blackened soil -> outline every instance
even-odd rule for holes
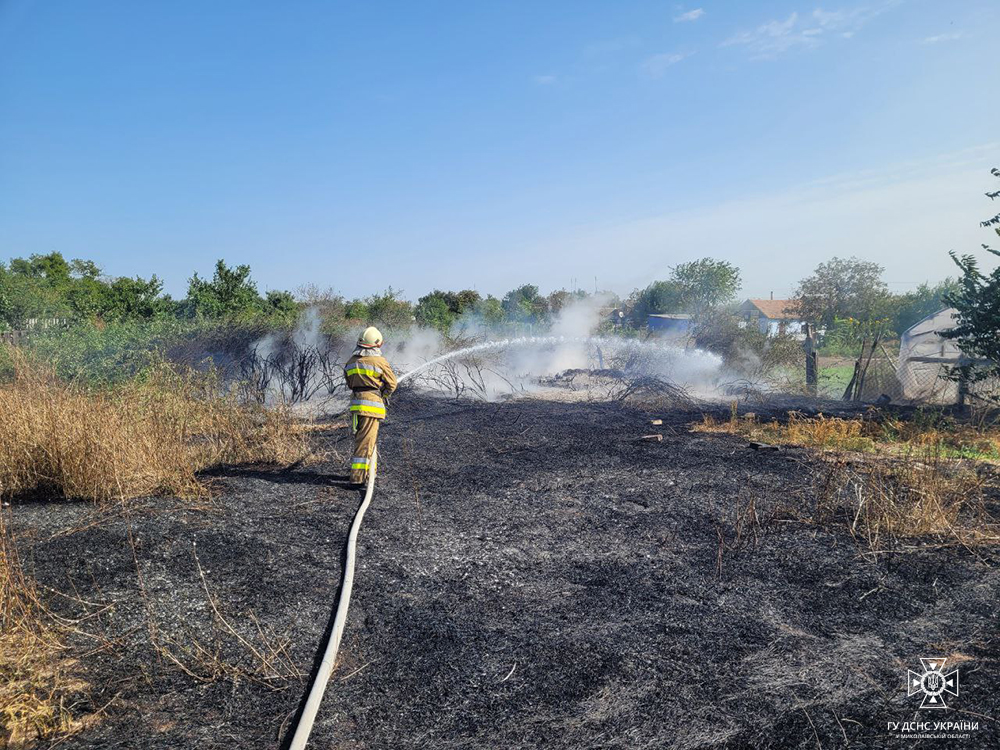
[[[965,720],[980,724],[965,740],[928,741],[936,746],[993,747],[998,743],[998,553],[988,548],[924,547],[902,550],[889,561],[865,558],[845,531],[801,522],[813,499],[817,457],[804,451],[755,452],[737,438],[688,432],[695,413],[665,414],[663,427],[650,427],[648,414],[618,405],[524,401],[501,405],[458,404],[409,395],[395,404],[383,429],[377,495],[362,528],[354,596],[339,662],[312,736],[315,748],[624,748],[913,747],[921,742],[894,739],[887,722]],[[341,486],[342,462],[283,472],[235,470],[214,477],[218,493],[208,508],[162,499],[99,514],[83,503],[30,504],[15,508],[29,563],[50,593],[52,608],[68,617],[88,616],[69,639],[90,689],[75,696],[77,712],[106,706],[101,722],[58,746],[68,748],[276,748],[285,734],[308,681],[267,668],[213,614],[205,588],[234,630],[259,652],[288,640],[294,665],[309,672],[339,586],[343,543],[360,495]],[[905,675],[924,656],[949,656],[961,671],[961,690],[948,712],[918,710],[919,698],[906,697]],[[736,548],[735,507],[753,499],[764,522],[763,537],[719,558],[720,539]],[[332,428],[320,439],[347,459],[346,430]],[[655,430],[665,435],[661,443],[632,440]]]

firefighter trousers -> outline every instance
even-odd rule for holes
[[[350,417],[352,430],[354,435],[354,450],[351,462],[350,479],[351,483],[363,483],[367,482],[369,471],[375,472],[377,458],[375,454],[379,424],[381,420],[352,413]]]

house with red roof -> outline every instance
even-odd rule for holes
[[[770,335],[787,334],[802,334],[804,323],[800,310],[799,301],[794,299],[769,299],[747,299],[739,308],[741,316],[746,320],[748,325],[755,325],[763,332]]]

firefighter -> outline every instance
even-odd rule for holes
[[[386,415],[386,399],[397,387],[397,378],[388,361],[382,356],[381,347],[384,338],[376,327],[367,327],[358,341],[356,350],[344,366],[346,383],[353,393],[349,408],[351,426],[354,436],[354,449],[351,461],[350,480],[351,484],[364,484],[367,480],[369,471],[374,472],[376,460],[375,452],[379,423]]]

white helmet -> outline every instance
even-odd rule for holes
[[[379,330],[372,325],[364,330],[358,340],[358,346],[362,348],[377,348],[381,346],[383,342],[383,337]]]

